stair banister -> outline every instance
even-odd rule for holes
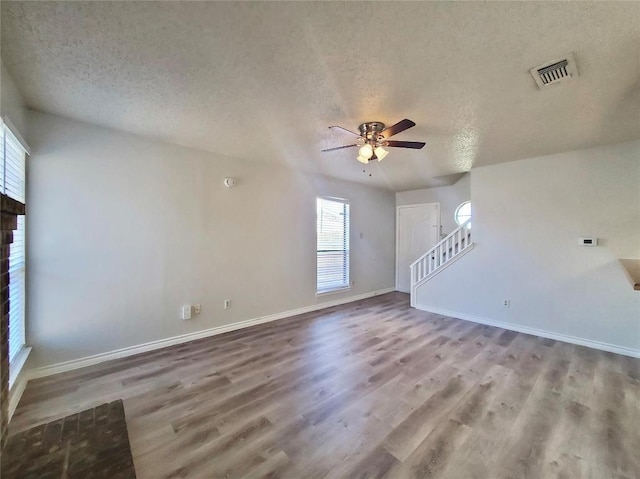
[[[410,265],[411,295],[411,305],[415,307],[415,294],[418,286],[419,286],[446,266],[451,263],[453,259],[465,253],[473,247],[473,242],[470,241],[471,237],[471,230],[469,226],[471,219],[470,218],[435,245]]]

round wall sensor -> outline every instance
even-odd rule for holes
[[[229,188],[234,186],[236,184],[236,180],[234,178],[230,177],[226,177],[224,180],[224,185]]]

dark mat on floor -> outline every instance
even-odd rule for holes
[[[1,475],[2,479],[72,479],[76,478],[89,479],[98,478],[121,479],[136,479],[130,447],[122,400],[118,400],[10,436],[2,454]]]

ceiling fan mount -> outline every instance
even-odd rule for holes
[[[363,123],[359,126],[359,130],[362,137],[367,139],[367,141],[378,141],[379,137],[382,137],[381,133],[385,127],[385,123],[375,122],[367,122]]]
[[[360,147],[357,160],[364,164],[372,160],[376,160],[380,161],[389,153],[383,147],[395,147],[415,149],[420,149],[425,146],[425,142],[398,141],[388,140],[388,138],[416,125],[410,119],[405,119],[391,126],[386,128],[384,123],[375,121],[362,123],[358,126],[359,134],[339,126],[330,126],[329,129],[338,129],[357,137],[357,143],[320,150],[323,152],[331,151],[354,147]]]

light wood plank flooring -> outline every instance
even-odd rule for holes
[[[11,433],[123,397],[136,471],[139,479],[192,478],[433,478],[640,478],[640,360],[422,312],[410,308],[407,294],[393,293],[361,301],[30,382],[10,425]]]

